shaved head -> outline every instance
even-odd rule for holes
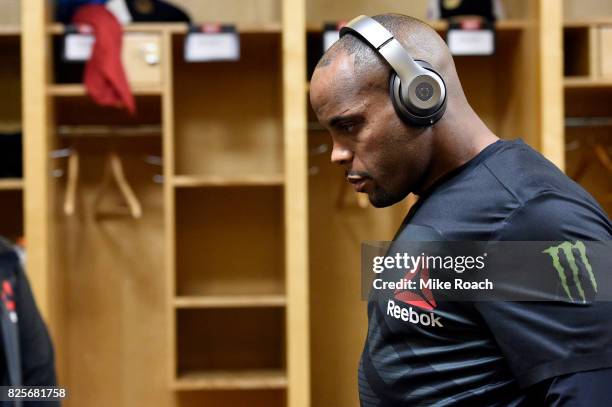
[[[402,121],[397,115],[389,97],[389,80],[392,70],[388,63],[369,45],[350,33],[342,36],[322,57],[316,67],[311,80],[310,93],[311,104],[321,124],[329,130],[333,141],[332,162],[344,166],[348,181],[355,184],[357,190],[368,194],[371,203],[378,207],[388,206],[402,199],[410,192],[420,193],[436,179],[463,161],[484,143],[488,143],[494,136],[471,109],[463,92],[452,57],[443,39],[427,24],[415,18],[397,14],[385,14],[372,17],[390,31],[413,59],[427,62],[438,72],[445,82],[447,94],[447,108],[443,116],[434,126],[416,127]],[[471,142],[461,136],[470,133]]]

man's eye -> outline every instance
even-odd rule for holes
[[[355,127],[354,123],[344,123],[339,125],[340,129],[344,132],[349,132],[349,133],[353,131]]]

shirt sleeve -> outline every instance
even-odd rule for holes
[[[505,357],[511,371],[521,387],[530,386],[543,380],[572,373],[612,367],[612,301],[573,302],[569,301],[542,302],[476,302],[475,307],[486,323]],[[552,193],[539,195],[516,210],[507,220],[505,226],[497,235],[495,240],[521,241],[540,241],[611,240],[612,233],[609,219],[594,201],[575,200]],[[593,264],[594,272],[601,278],[612,278],[611,262]]]
[[[53,346],[45,324],[37,308],[28,280],[23,270],[19,267],[17,278],[16,300],[17,304],[20,347],[23,379],[23,385],[30,386],[56,385],[56,379]]]
[[[551,379],[546,395],[544,405],[548,407],[568,407],[591,406],[612,406],[612,392],[610,388],[612,381],[612,369],[600,369],[590,371],[575,373],[558,377]]]
[[[493,238],[493,240],[520,241],[563,241],[570,240],[605,241],[612,240],[612,225],[609,218],[595,200],[590,197],[572,197],[555,192],[546,192],[538,195],[526,202],[515,210],[506,220],[503,226]]]

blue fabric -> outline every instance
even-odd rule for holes
[[[601,369],[588,371],[557,377],[551,380],[546,394],[545,405],[549,407],[572,407],[595,406],[612,406],[612,369]]]

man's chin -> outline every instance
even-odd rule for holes
[[[382,191],[376,191],[368,195],[369,200],[372,206],[376,208],[383,208],[391,206],[401,201],[404,197],[395,197]]]
[[[373,207],[378,208],[384,208],[392,205],[392,203],[382,202],[377,201],[370,199],[370,202]]]

